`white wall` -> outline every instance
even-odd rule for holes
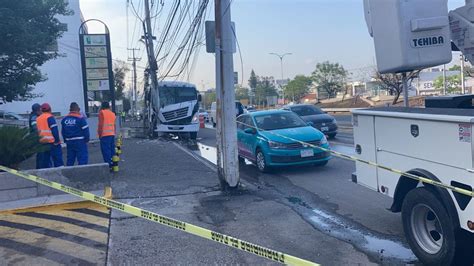
[[[79,5],[79,0],[69,0],[69,8],[75,12],[72,16],[59,16],[60,21],[67,24],[68,29],[58,41],[58,45],[59,53],[65,55],[46,63],[40,68],[43,74],[48,77],[46,81],[36,84],[35,89],[32,93],[43,94],[43,97],[36,98],[31,101],[8,103],[0,106],[0,110],[6,110],[21,113],[26,113],[31,111],[31,105],[34,103],[42,103],[47,102],[52,106],[53,112],[60,112],[63,116],[69,112],[69,104],[74,101],[78,103],[83,111],[84,109],[84,98],[79,47],[79,39],[78,34],[81,21],[81,13]]]

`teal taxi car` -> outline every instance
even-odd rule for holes
[[[296,165],[303,165],[312,164],[322,166],[327,164],[331,157],[330,152],[319,149],[318,146],[329,150],[329,144],[324,134],[302,119],[296,114],[290,111],[282,110],[271,110],[269,111],[259,111],[242,115],[237,118],[238,150],[239,161],[245,161],[247,159],[255,163],[257,167],[260,171],[265,172],[274,167]]]

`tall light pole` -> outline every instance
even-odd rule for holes
[[[281,81],[282,83],[284,78],[283,69],[283,61],[284,57],[288,55],[292,55],[292,53],[285,53],[281,54],[275,53],[269,53],[270,55],[274,55],[278,57],[280,59],[281,69]],[[283,86],[280,85],[281,89],[282,89],[283,103],[284,105],[285,103],[285,99],[284,95]]]

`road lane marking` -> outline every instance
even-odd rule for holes
[[[26,212],[17,214],[18,215],[35,218],[37,218],[56,221],[73,225],[89,229],[98,231],[103,233],[107,233],[108,231],[108,227],[106,226],[96,224],[69,217],[72,214],[69,212],[64,212],[60,214],[62,215],[57,215],[45,213],[31,212]]]
[[[65,204],[66,209],[50,208],[34,208],[37,212],[21,210],[16,213],[0,213],[0,258],[9,264],[37,265],[74,264],[93,265],[105,263],[108,237],[108,232],[110,209],[91,202],[86,206],[82,204],[80,212],[74,212],[70,204]],[[2,238],[9,238],[5,243]],[[103,228],[108,230],[103,232]]]
[[[56,265],[52,263],[56,261],[57,265],[74,264],[79,265],[94,265],[96,264],[87,260],[68,254],[66,254],[52,250],[33,244],[19,242],[6,238],[2,235],[0,238],[0,255],[5,263],[9,265],[17,263],[25,265]]]

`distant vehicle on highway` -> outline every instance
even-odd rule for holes
[[[28,119],[24,118],[18,114],[12,112],[1,110],[0,111],[0,124],[9,125],[24,126],[28,126]]]
[[[199,115],[204,117],[205,122],[209,122],[209,113],[207,111],[202,108],[200,108],[199,111]]]
[[[330,153],[309,146],[297,141],[300,141],[325,148],[329,148],[328,142],[324,134],[306,122],[293,112],[282,110],[270,110],[268,111],[259,111],[241,115],[237,118],[238,150],[239,162],[247,159],[255,163],[257,167],[261,172],[265,172],[273,167],[295,165],[303,165],[312,164],[320,166],[326,165],[330,158]]]
[[[212,102],[211,107],[211,112],[210,117],[213,127],[216,127],[217,119],[217,113],[216,115],[217,106],[216,102]],[[243,105],[239,101],[235,101],[236,118],[237,117],[244,113],[244,109]]]
[[[337,123],[334,117],[327,114],[319,108],[313,105],[307,104],[297,104],[293,105],[288,105],[282,108],[285,110],[288,110],[293,112],[300,116],[304,120],[307,122],[312,122],[313,126],[325,134],[330,138],[334,138],[338,132],[338,128]]]
[[[245,113],[249,113],[257,111],[257,109],[253,106],[247,106],[245,109]]]

